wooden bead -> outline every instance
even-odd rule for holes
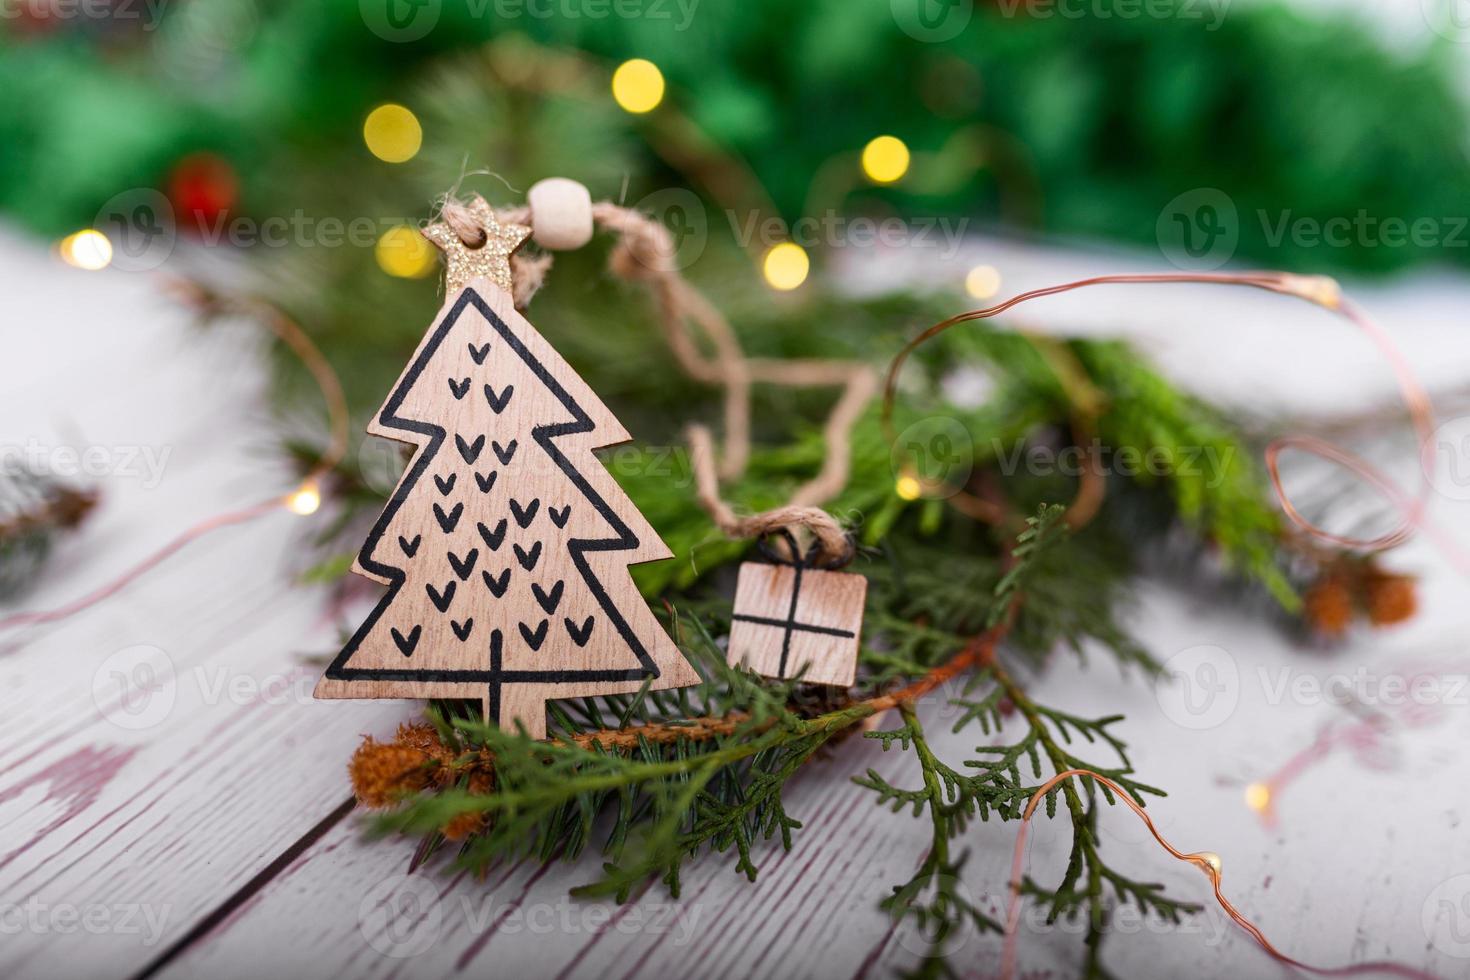
[[[588,189],[580,183],[566,178],[546,178],[534,184],[528,192],[528,201],[532,214],[533,238],[538,245],[549,250],[572,250],[587,245],[593,234],[592,202]]]

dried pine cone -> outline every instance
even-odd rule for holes
[[[1311,628],[1317,632],[1329,636],[1340,636],[1346,631],[1353,617],[1353,599],[1351,590],[1346,582],[1336,576],[1329,576],[1320,580],[1309,589],[1304,598],[1303,616]]]
[[[381,743],[368,736],[354,754],[349,765],[350,778],[357,798],[366,806],[376,808],[391,806],[405,794],[424,788],[429,783],[425,765],[429,758],[425,752],[411,746],[398,743]]]
[[[462,841],[478,831],[484,824],[484,818],[482,814],[476,813],[462,813],[450,820],[442,829],[443,836],[449,841]]]
[[[1413,579],[1407,576],[1376,572],[1365,581],[1366,604],[1369,618],[1375,625],[1382,626],[1400,623],[1412,617],[1417,608],[1416,585]]]
[[[443,743],[438,732],[432,725],[420,723],[418,724],[400,724],[395,737],[395,744],[413,748],[423,753],[426,758],[432,759],[447,767],[454,761],[455,753]]]

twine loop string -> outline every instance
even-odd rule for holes
[[[692,423],[687,430],[699,504],[726,536],[737,539],[763,538],[783,529],[799,544],[787,557],[795,561],[806,549],[799,542],[810,541],[812,560],[833,568],[850,561],[855,549],[846,528],[821,506],[846,488],[850,471],[852,429],[878,391],[878,372],[863,362],[820,359],[777,360],[748,358],[726,317],[682,275],[673,235],[664,224],[634,209],[605,201],[592,203],[594,224],[617,238],[608,259],[610,272],[621,280],[643,286],[653,299],[664,338],[680,369],[693,380],[723,389],[724,453],[718,453],[709,427]],[[843,390],[822,429],[827,451],[819,473],[795,489],[785,506],[741,516],[720,494],[720,482],[738,479],[745,471],[751,448],[751,389],[756,383],[792,387],[838,387]],[[511,255],[513,299],[523,309],[543,284],[553,261],[551,254],[521,251]],[[448,194],[441,202],[440,215],[468,247],[479,247],[486,237],[469,208]],[[526,224],[533,220],[529,206],[495,209],[496,221]]]

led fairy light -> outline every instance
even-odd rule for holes
[[[647,59],[632,59],[622,63],[614,72],[611,82],[612,93],[615,101],[624,110],[633,114],[647,113],[657,107],[664,97],[665,83],[661,70]]]
[[[868,179],[877,184],[889,184],[897,182],[907,173],[911,160],[911,154],[906,144],[898,138],[890,135],[881,135],[868,142],[861,153],[861,166]]]
[[[895,439],[892,418],[898,378],[904,364],[917,348],[958,325],[993,317],[1034,299],[1102,285],[1149,285],[1190,283],[1250,287],[1304,300],[1336,314],[1368,336],[1392,369],[1411,418],[1425,476],[1417,497],[1403,490],[1374,464],[1327,441],[1309,436],[1280,436],[1265,448],[1264,465],[1282,510],[1293,524],[1316,539],[1347,550],[1376,551],[1396,547],[1419,530],[1434,529],[1432,540],[1461,573],[1470,576],[1470,555],[1426,517],[1426,504],[1433,491],[1435,415],[1427,392],[1389,335],[1362,310],[1343,296],[1336,281],[1327,276],[1307,276],[1269,271],[1245,273],[1174,273],[1103,275],[1030,290],[985,308],[963,312],[931,326],[909,341],[891,361],[884,386],[880,420],[887,438]],[[1403,516],[1397,527],[1372,539],[1334,534],[1312,522],[1297,509],[1283,485],[1280,473],[1280,454],[1290,448],[1339,464],[1395,502]],[[1092,471],[1084,468],[1084,482],[1068,512],[1068,524],[1076,531],[1096,512],[1096,501],[1085,498],[1101,490],[1095,479],[1090,487],[1085,481]],[[948,499],[962,509],[976,500],[963,490]]]
[[[113,596],[189,544],[217,530],[242,524],[284,509],[304,518],[318,512],[322,502],[321,480],[345,458],[348,442],[348,408],[338,375],[305,331],[276,307],[256,300],[238,302],[242,310],[256,315],[299,359],[315,382],[326,406],[331,436],[329,445],[311,471],[292,491],[240,509],[214,515],[190,527],[108,583],[74,601],[50,610],[16,613],[0,619],[0,630],[57,622]],[[220,301],[203,293],[195,284],[170,279],[168,285],[187,299],[202,305],[215,305]]]
[[[427,239],[416,229],[407,225],[399,225],[385,231],[375,245],[375,259],[379,267],[388,275],[398,278],[418,279],[426,277],[436,269],[438,264],[435,252]]]
[[[88,228],[64,237],[57,247],[58,253],[62,260],[73,267],[89,271],[97,271],[105,268],[111,263],[113,252],[111,243],[107,236],[98,230]]]
[[[390,163],[403,163],[416,156],[422,146],[422,128],[415,114],[407,107],[394,103],[387,103],[374,108],[364,121],[363,130],[364,142],[371,153],[380,160]]]
[[[972,267],[967,273],[964,282],[966,293],[977,300],[987,300],[993,298],[999,291],[1001,284],[1001,273],[992,265],[983,264]]]
[[[1268,940],[1263,931],[1233,905],[1222,892],[1223,861],[1218,853],[1211,851],[1185,852],[1178,849],[1161,834],[1145,809],[1121,785],[1093,770],[1073,768],[1059,772],[1036,789],[1023,811],[1014,847],[1000,976],[1005,980],[1015,977],[1021,899],[1024,880],[1025,844],[1031,820],[1041,800],[1073,777],[1086,777],[1101,785],[1139,818],[1157,843],[1175,859],[1198,868],[1209,880],[1216,901],[1233,922],[1250,935],[1265,952],[1280,963],[1314,974],[1344,976],[1360,974],[1386,973],[1418,980],[1433,980],[1434,975],[1396,961],[1375,961],[1328,968],[1307,964],[1284,953]]]
[[[309,516],[319,509],[322,501],[320,488],[316,480],[308,480],[286,498],[285,505],[288,509],[299,516]]]
[[[810,259],[805,249],[793,242],[784,242],[776,245],[767,251],[762,263],[763,276],[771,287],[779,291],[791,291],[802,285],[808,277],[810,268]]]

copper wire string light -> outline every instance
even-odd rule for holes
[[[228,307],[256,315],[294,354],[310,374],[324,402],[329,419],[330,441],[326,450],[302,480],[288,493],[271,497],[256,504],[208,517],[186,530],[112,580],[80,598],[50,610],[22,612],[0,618],[0,631],[61,621],[118,593],[187,545],[219,529],[239,525],[285,508],[304,517],[316,512],[321,502],[321,481],[346,455],[349,437],[349,412],[340,379],[324,355],[301,326],[273,305],[254,300],[224,301],[205,295],[197,286],[171,278],[165,285],[196,306],[208,308]]]
[[[1266,953],[1279,962],[1296,969],[1322,976],[1352,976],[1369,973],[1388,974],[1420,980],[1435,980],[1433,974],[1393,961],[1375,961],[1328,968],[1305,963],[1284,953],[1269,941],[1262,930],[1236,908],[1224,895],[1222,889],[1222,858],[1213,851],[1182,852],[1161,834],[1144,808],[1130,796],[1124,788],[1105,776],[1087,769],[1068,769],[1057,774],[1037,788],[1031,797],[1022,815],[1013,854],[1001,971],[1001,980],[1012,980],[1015,974],[1021,898],[1027,831],[1038,804],[1056,787],[1068,778],[1085,776],[1106,787],[1142,821],[1156,842],[1175,859],[1193,865],[1209,878],[1215,899],[1233,922],[1251,936]]]
[[[1098,285],[1157,284],[1211,284],[1252,287],[1309,301],[1348,320],[1368,337],[1390,365],[1412,421],[1423,478],[1417,496],[1405,492],[1377,466],[1346,449],[1314,436],[1290,435],[1273,439],[1264,452],[1264,465],[1284,513],[1292,524],[1312,537],[1348,550],[1381,551],[1405,542],[1416,530],[1434,530],[1433,541],[1464,575],[1470,576],[1470,558],[1457,543],[1428,520],[1427,509],[1434,485],[1435,461],[1433,438],[1435,419],[1430,397],[1389,335],[1358,307],[1341,294],[1338,284],[1328,277],[1265,271],[1240,273],[1192,273],[1124,274],[1092,277],[1027,291],[987,308],[962,313],[931,326],[909,341],[891,362],[884,385],[882,415],[883,430],[891,441],[894,437],[892,418],[898,376],[909,355],[923,344],[958,325],[993,317],[1031,300]],[[1399,523],[1387,533],[1369,538],[1340,535],[1319,526],[1302,513],[1287,493],[1280,472],[1280,455],[1289,448],[1298,450],[1342,466],[1389,499],[1400,513]],[[1075,531],[1096,511],[1093,499],[1100,475],[1093,467],[1084,471],[1077,495],[1066,516]],[[994,519],[984,501],[963,499],[971,496],[962,491],[950,498],[956,506],[980,520]]]

